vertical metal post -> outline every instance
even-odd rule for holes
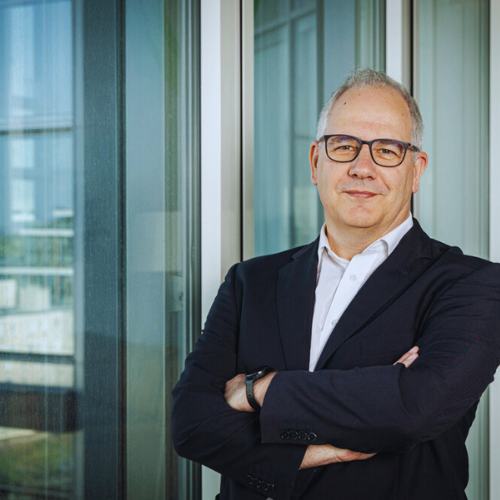
[[[83,241],[84,277],[85,283],[83,307],[84,339],[84,397],[79,406],[84,428],[85,480],[85,498],[103,498],[114,499],[125,498],[123,475],[123,380],[122,376],[123,344],[123,246],[122,147],[122,53],[121,1],[102,2],[98,0],[83,1],[83,119],[76,121],[83,124],[84,192],[84,231],[77,234]]]
[[[232,0],[206,0],[201,3],[201,154],[202,174],[201,178],[202,226],[202,319],[206,317],[220,283],[231,264],[240,260],[242,256],[241,243],[241,112],[241,4]],[[218,491],[219,476],[204,467],[202,477],[202,500],[213,499]]]
[[[386,73],[397,81],[410,88],[411,80],[411,43],[410,0],[387,0],[386,5]]]
[[[254,0],[242,0],[241,33],[241,50],[242,58],[241,81],[242,93],[241,97],[242,113],[242,141],[241,145],[242,151],[242,249],[243,259],[254,257]]]
[[[500,86],[500,34],[498,30],[500,19],[500,0],[491,0],[490,7],[490,142],[490,176],[489,183],[490,191],[489,202],[490,208],[489,233],[489,256],[492,261],[500,262],[500,199],[498,195],[498,186],[500,186],[500,157],[497,150],[497,144],[500,133],[500,95],[497,90]],[[490,398],[490,431],[489,435],[490,463],[490,493],[489,498],[492,500],[500,497],[500,477],[497,473],[500,469],[500,384],[498,380],[490,386],[489,394]]]

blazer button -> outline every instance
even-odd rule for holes
[[[270,483],[269,486],[269,490],[274,490],[275,488],[275,487],[274,483]]]
[[[247,475],[248,484],[251,485],[254,483],[254,479],[255,479],[253,476],[249,475]]]
[[[284,430],[282,432],[281,430],[280,436],[282,440],[288,440],[290,437],[290,435],[288,431]]]
[[[256,478],[254,480],[254,486],[259,489],[261,488],[261,484],[262,484],[260,480]]]
[[[266,481],[262,481],[261,486],[262,484],[262,488],[264,491],[268,491],[269,489],[269,483]]]
[[[313,441],[312,442],[317,440],[317,436],[314,432],[310,432],[312,433],[309,433],[308,438],[309,441]]]
[[[306,432],[304,431],[299,431],[298,436],[301,441],[306,441],[308,438],[308,436]]]
[[[298,436],[298,434],[295,430],[291,430],[289,434],[290,435],[290,439],[295,440],[297,440]]]

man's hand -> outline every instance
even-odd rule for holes
[[[228,405],[232,407],[233,409],[241,411],[254,411],[252,407],[249,404],[246,397],[245,378],[246,374],[238,374],[233,378],[229,380],[226,384],[224,393],[224,397]]]
[[[300,470],[327,465],[330,464],[342,462],[347,462],[355,460],[365,460],[374,456],[376,454],[366,454],[345,449],[338,448],[329,444],[325,445],[309,445],[307,449],[300,467]]]
[[[404,364],[407,369],[418,357],[418,353],[419,347],[415,346],[406,353],[398,360],[393,364],[401,363]]]
[[[246,397],[245,374],[238,374],[226,383],[224,395],[227,404],[236,410],[250,412],[255,411],[249,404]],[[272,380],[277,372],[273,372],[254,383],[254,396],[257,403],[262,406],[268,388]],[[407,369],[418,357],[418,352],[419,348],[415,346],[406,353],[393,364],[402,363]],[[348,450],[340,450],[343,451],[350,451]]]

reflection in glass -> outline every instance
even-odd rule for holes
[[[484,0],[457,2],[452,1],[420,0],[417,5],[416,17],[419,21],[416,31],[419,35],[416,49],[418,56],[417,79],[414,83],[425,127],[423,149],[429,156],[429,165],[421,180],[419,191],[415,197],[415,213],[427,232],[435,238],[460,247],[464,252],[486,258],[488,254],[489,216],[489,156],[489,2]],[[485,500],[489,498],[488,457],[488,397],[483,397],[480,402],[474,423],[468,435],[467,446],[470,459],[469,483],[466,492],[469,500]]]
[[[0,476],[2,483],[2,490],[8,486],[9,496],[4,498],[15,499],[42,498],[75,498],[69,493],[73,486],[73,467],[74,441],[73,434],[65,434],[43,433],[30,430],[10,428],[11,429],[0,428],[0,456],[5,458],[0,459]],[[40,474],[41,470],[40,464],[44,464],[43,470],[45,474]],[[49,491],[58,496],[50,496]]]
[[[425,127],[423,150],[429,154],[429,167],[422,179],[420,190],[416,198],[419,218],[430,235],[448,243],[460,246],[467,253],[487,257],[488,241],[488,160],[489,53],[488,48],[489,2],[485,0],[473,2],[459,2],[422,0],[419,4],[419,68],[416,89]]]
[[[308,157],[310,144],[316,137],[316,123],[321,107],[356,65],[384,70],[385,2],[362,0],[347,2],[339,0],[322,0],[268,2],[255,0],[255,43],[255,148],[254,183],[255,255],[270,253],[306,243],[317,237],[324,216],[315,188],[311,185]]]
[[[49,2],[0,2],[0,171],[1,209],[0,214],[0,390],[2,405],[0,412],[0,496],[8,498],[48,498],[50,494],[62,498],[73,498],[75,483],[75,432],[69,432],[68,412],[63,408],[74,396],[75,373],[74,298],[73,293],[74,263],[73,240],[74,235],[72,78],[72,3],[68,0]]]
[[[287,8],[287,4],[288,0],[275,0],[271,1],[265,0],[255,0],[254,3],[255,20],[254,21],[256,26],[264,25],[267,23],[272,22],[278,18],[278,19],[285,14]]]
[[[199,499],[198,467],[176,457],[170,442],[170,393],[199,329],[199,157],[195,146],[198,127],[199,4],[196,0],[104,2],[97,0],[0,0],[0,397],[0,498],[19,499]]]
[[[127,70],[126,75],[127,97],[127,238],[126,242],[127,254],[127,349],[126,358],[127,380],[127,422],[126,445],[127,495],[128,500],[147,499],[195,500],[200,498],[199,467],[177,456],[170,441],[171,392],[183,368],[183,362],[198,336],[201,322],[199,307],[199,165],[198,78],[199,50],[198,41],[199,5],[197,1],[174,0],[162,3],[153,0],[127,1]],[[147,74],[148,92],[143,91]]]

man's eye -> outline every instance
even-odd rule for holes
[[[382,148],[377,150],[377,153],[386,156],[397,156],[396,152],[393,151],[388,149],[387,149]]]

